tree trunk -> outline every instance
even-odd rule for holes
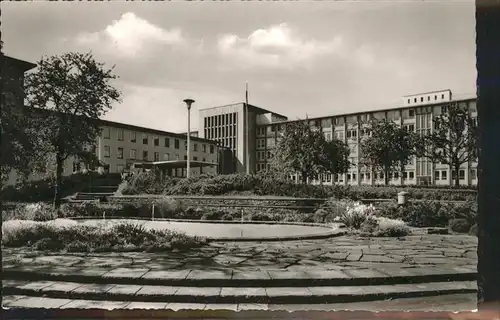
[[[476,0],[476,43],[478,98],[478,144],[479,148],[478,214],[478,310],[484,310],[494,306],[498,308],[500,304],[500,273],[498,269],[498,261],[500,261],[500,212],[500,188],[497,187],[500,180],[500,155],[497,138],[500,134],[500,107],[500,81],[500,62],[497,57],[500,50],[500,43],[492,31],[500,29],[500,1]]]
[[[384,168],[384,180],[385,186],[388,186],[389,184],[389,172],[390,170],[386,168],[385,170]]]
[[[306,176],[303,172],[301,178],[302,184],[306,185],[307,183],[307,174]]]
[[[56,180],[55,184],[54,203],[54,207],[55,209],[59,209],[61,204],[61,192],[62,176],[64,161],[60,155],[61,154],[57,154],[56,157]]]
[[[453,166],[454,168],[455,173],[454,186],[457,187],[461,184],[460,183],[459,171],[460,169],[460,164],[456,164]]]

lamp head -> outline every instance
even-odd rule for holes
[[[192,103],[196,102],[192,99],[188,99],[190,98],[183,100],[186,104],[188,109],[190,109],[192,104]]]

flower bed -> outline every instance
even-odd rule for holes
[[[29,247],[36,250],[79,252],[129,251],[162,251],[176,249],[184,249],[200,247],[206,243],[204,239],[197,237],[190,237],[182,233],[165,230],[147,230],[142,226],[131,223],[117,224],[107,227],[82,226],[71,220],[58,220],[47,222],[40,222],[20,220],[11,220],[3,223],[2,230],[2,245],[8,247]]]

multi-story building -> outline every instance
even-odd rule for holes
[[[99,120],[103,132],[96,140],[95,145],[86,147],[95,154],[100,164],[97,169],[114,173],[118,173],[139,167],[148,168],[155,166],[161,169],[167,175],[177,177],[185,177],[187,164],[187,135],[163,131],[104,120]],[[214,141],[197,137],[196,132],[192,132],[190,139],[190,160],[191,168],[190,173],[195,176],[202,173],[226,172],[228,160],[226,151]],[[4,56],[2,70],[2,93],[8,93],[10,98],[15,100],[15,108],[20,112],[26,110],[23,102],[25,97],[23,86],[25,72],[37,66],[25,61]],[[88,169],[83,160],[71,157],[65,160],[63,168],[63,175],[68,175]],[[19,175],[12,171],[6,179],[6,184],[15,184]],[[44,117],[54,113],[51,111],[39,109],[30,115]],[[33,173],[30,179],[40,179],[52,170],[48,171]],[[223,167],[218,166],[223,163]]]
[[[451,90],[443,90],[402,97],[402,105],[393,108],[384,110],[376,110],[345,114],[340,114],[294,121],[308,121],[315,127],[323,131],[327,139],[337,138],[347,143],[350,149],[350,162],[353,164],[347,173],[335,176],[331,175],[325,175],[313,183],[359,185],[384,184],[384,177],[382,172],[372,172],[358,165],[360,142],[367,132],[366,127],[369,120],[374,119],[387,119],[395,122],[411,131],[422,134],[430,133],[433,129],[433,118],[446,111],[447,106],[452,102],[468,108],[473,118],[477,117],[476,97],[453,99]],[[238,135],[231,146],[235,151],[240,165],[235,167],[235,171],[244,172],[247,154],[249,152],[251,172],[260,171],[269,166],[269,160],[272,156],[274,147],[279,139],[279,133],[288,121],[285,117],[266,110],[261,114],[248,116],[249,136],[248,148],[246,144],[246,126],[243,111],[244,104],[235,105],[212,108],[200,113],[200,132],[211,138],[219,139],[220,122],[214,123],[222,115],[233,112],[237,112],[244,117],[237,117]],[[390,183],[396,185],[432,184],[439,185],[449,185],[453,183],[454,175],[446,164],[432,164],[430,160],[423,158],[412,158],[402,175],[395,173],[390,178]],[[461,185],[477,185],[477,162],[463,164],[458,173]],[[292,179],[299,180],[295,175]]]
[[[258,160],[255,151],[258,148],[257,144],[257,127],[276,122],[288,120],[285,116],[245,103],[236,103],[233,104],[199,110],[199,120],[198,133],[199,137],[215,141],[221,146],[228,148],[232,154],[233,163],[232,168],[234,172],[246,172],[248,166],[251,172],[255,171]]]

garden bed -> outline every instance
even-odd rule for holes
[[[6,247],[29,247],[35,250],[78,252],[137,251],[167,251],[175,249],[189,249],[199,247],[207,243],[203,238],[188,236],[182,233],[169,230],[150,230],[138,224],[130,223],[122,223],[114,224],[108,227],[99,226],[79,225],[75,220],[63,220],[40,222],[25,220],[12,220],[4,222],[2,228],[2,245]]]

